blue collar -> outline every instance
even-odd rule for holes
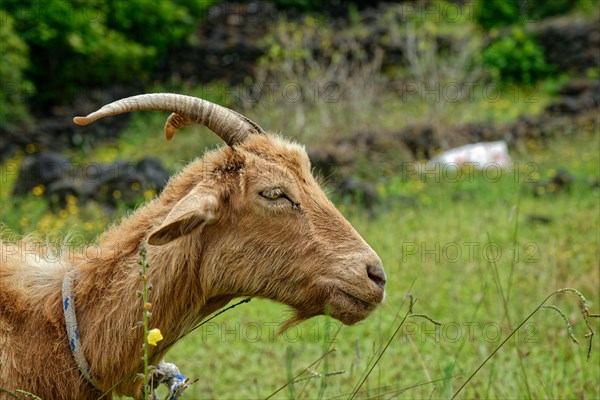
[[[81,347],[80,338],[75,310],[75,301],[73,290],[73,284],[75,272],[72,268],[65,275],[62,285],[62,301],[65,320],[65,324],[70,348],[78,368],[80,372],[92,386],[99,390],[100,390],[94,382],[95,382],[93,374]]]

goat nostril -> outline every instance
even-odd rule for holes
[[[379,266],[379,264],[374,265],[371,264],[367,265],[367,272],[369,279],[373,281],[376,284],[383,289],[385,285],[386,281],[386,276],[384,271],[380,264]]]

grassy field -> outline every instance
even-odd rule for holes
[[[348,398],[388,341],[389,345],[356,397],[362,398],[449,398],[483,360],[535,309],[545,297],[559,288],[574,287],[583,292],[591,303],[591,313],[597,313],[600,302],[599,252],[600,192],[598,188],[600,136],[596,130],[571,137],[559,137],[548,141],[527,143],[519,154],[514,154],[515,167],[509,170],[488,169],[486,173],[464,170],[459,175],[453,170],[430,171],[425,177],[414,174],[410,164],[377,184],[383,200],[374,217],[345,199],[337,199],[340,209],[381,256],[388,274],[387,301],[367,320],[349,328],[325,317],[312,319],[278,337],[275,332],[287,315],[286,307],[257,298],[214,319],[174,346],[166,359],[176,363],[188,377],[199,380],[188,389],[185,398],[227,399],[266,398],[291,381],[272,398]],[[572,344],[561,316],[553,310],[542,309],[526,323],[465,387],[459,398],[598,398],[600,394],[600,340],[594,335],[591,357],[587,362],[587,331],[574,294],[560,294],[547,303],[559,305],[573,325],[581,345]],[[2,222],[15,231],[38,230],[39,234],[60,235],[74,228],[87,238],[104,229],[110,219],[93,207],[78,208],[75,204],[59,215],[48,214],[42,200],[34,197],[19,202],[8,199],[8,185],[2,185]],[[566,170],[575,178],[571,188],[563,190],[551,186],[535,189],[533,182],[545,182],[559,170]],[[443,325],[437,327],[423,318],[411,318],[399,324],[408,309],[407,293],[418,299],[413,312],[426,313]],[[167,160],[175,167],[178,161],[170,156]],[[591,320],[593,328],[599,330],[598,320]],[[332,352],[314,364],[327,350]]]
[[[533,140],[522,139],[510,149],[514,164],[510,169],[487,168],[483,171],[440,169],[416,175],[414,163],[400,164],[407,155],[399,151],[393,165],[379,153],[372,158],[355,160],[351,173],[373,182],[382,200],[371,210],[366,210],[351,198],[334,198],[334,202],[383,260],[388,279],[386,301],[366,321],[347,327],[325,316],[311,319],[279,336],[277,330],[290,314],[285,306],[257,298],[210,320],[172,347],[166,358],[194,382],[185,393],[183,399],[451,399],[468,379],[457,399],[600,399],[600,335],[592,336],[589,360],[587,328],[575,293],[558,293],[545,303],[563,310],[544,308],[529,317],[549,295],[562,288],[575,288],[588,298],[591,313],[600,314],[600,131],[597,122],[573,135]],[[329,91],[299,102],[275,96],[239,102],[249,81],[236,89],[219,82],[198,86],[180,82],[161,83],[148,91],[173,91],[201,97],[240,111],[266,128],[315,147],[361,133],[398,132],[410,125],[428,124],[452,135],[453,127],[472,123],[510,125],[523,116],[540,117],[570,75],[552,74],[533,86],[497,85],[490,76],[456,72],[455,59],[428,46],[419,50],[433,57],[388,71],[370,70],[358,64],[331,103],[325,101]],[[124,205],[110,215],[98,204],[70,199],[64,209],[51,211],[44,197],[44,188],[36,187],[27,197],[15,198],[10,195],[23,159],[41,150],[32,144],[0,166],[0,234],[32,234],[58,241],[68,235],[71,244],[80,245],[90,241],[128,211]],[[76,166],[120,160],[136,161],[145,156],[157,156],[171,173],[221,142],[204,127],[190,126],[166,147],[162,134],[165,113],[136,113],[115,141],[64,151]],[[441,84],[442,92],[460,82],[471,91],[460,101],[428,95],[427,84],[419,94],[401,90],[397,83],[428,81]],[[471,31],[473,20],[425,25],[430,35],[452,32],[483,41],[483,32]],[[295,75],[283,77],[280,83],[311,82],[311,88],[325,90],[312,79],[323,71],[300,69]],[[467,45],[457,47],[468,71],[482,62],[479,49],[470,54]],[[280,62],[301,67],[306,60],[295,56],[287,60],[262,60],[276,72]],[[550,179],[565,170],[574,179],[570,187],[548,184]],[[310,32],[290,26],[299,49]],[[471,380],[471,375],[500,345],[500,349]],[[590,327],[600,332],[600,319],[590,318]],[[410,298],[416,299],[411,312],[425,315],[408,317]],[[590,80],[599,78],[598,68],[586,72]],[[341,72],[351,60],[339,56]],[[335,66],[334,58],[313,64]],[[572,343],[569,323],[580,344]],[[579,11],[597,17],[597,10]],[[312,25],[316,33],[326,27]],[[385,79],[372,81],[373,73]],[[145,201],[156,194],[148,191]],[[159,398],[167,398],[162,387]]]
[[[377,183],[383,200],[374,217],[346,199],[336,199],[341,210],[382,258],[388,275],[387,300],[370,319],[349,328],[325,317],[312,319],[278,337],[275,332],[288,313],[284,306],[257,298],[214,319],[175,345],[166,358],[197,382],[188,389],[185,398],[241,399],[246,398],[284,398],[348,398],[388,341],[389,346],[359,391],[357,398],[449,398],[476,368],[552,291],[569,286],[581,290],[591,303],[591,313],[598,313],[600,280],[599,271],[600,192],[598,188],[600,134],[596,130],[524,145],[522,151],[514,155],[515,167],[504,171],[492,168],[485,172],[444,170],[432,171],[424,177],[412,173],[412,164]],[[459,398],[598,398],[600,394],[600,340],[594,335],[591,357],[587,362],[587,331],[574,294],[560,294],[547,303],[559,305],[573,325],[581,345],[572,344],[561,316],[553,310],[542,309],[527,322],[466,386]],[[11,176],[2,187],[2,221],[12,230],[59,236],[72,229],[89,239],[107,225],[110,219],[93,206],[68,208],[57,215],[48,212],[39,197],[14,202],[8,197]],[[561,170],[567,170],[575,180],[568,190],[550,186],[534,189],[534,182],[544,182]],[[413,312],[427,314],[442,324],[437,327],[423,318],[411,318],[399,324],[408,309],[408,292],[418,299]],[[178,162],[171,154],[165,159],[174,168]],[[593,328],[599,330],[598,320],[591,320]]]
[[[572,286],[582,291],[592,304],[591,312],[599,312],[599,191],[587,181],[599,176],[598,131],[571,138],[557,138],[542,148],[516,155],[518,169],[497,174],[464,173],[461,181],[449,174],[424,178],[399,174],[379,188],[388,200],[388,209],[372,220],[365,213],[342,206],[342,210],[382,258],[389,278],[386,302],[368,320],[348,328],[324,317],[311,320],[279,337],[274,336],[278,325],[287,316],[285,307],[259,298],[229,311],[194,332],[174,347],[167,358],[179,365],[189,376],[200,380],[187,391],[187,398],[214,398],[223,399],[266,398],[288,382],[295,380],[272,398],[349,398],[370,362],[392,336],[407,310],[407,292],[418,298],[414,312],[423,312],[442,323],[439,327],[420,317],[406,320],[359,392],[359,398],[448,398],[517,325],[553,291]],[[558,305],[567,315],[581,344],[572,344],[559,314],[543,308],[525,324],[474,378],[458,397],[466,398],[598,398],[600,394],[600,340],[594,335],[591,359],[586,361],[587,348],[586,331],[574,294],[560,294],[547,303]],[[545,180],[561,168],[569,171],[576,179],[569,191],[551,190],[537,196],[528,180]],[[410,195],[418,200],[408,205],[395,199]],[[317,364],[310,366],[330,348],[335,350]],[[497,288],[496,271],[504,294]],[[599,329],[598,321],[591,320],[593,328]],[[506,310],[501,296],[506,296]]]

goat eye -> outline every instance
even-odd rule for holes
[[[270,189],[259,193],[261,197],[271,200],[275,200],[285,196],[282,190],[278,188],[274,188],[276,189]]]

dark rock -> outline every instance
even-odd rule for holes
[[[109,164],[90,163],[76,169],[65,156],[55,153],[48,152],[27,158],[23,164],[13,190],[13,195],[24,195],[30,192],[37,186],[43,186],[45,195],[53,208],[64,208],[67,204],[68,196],[73,196],[82,201],[92,200],[113,208],[120,204],[132,206],[142,199],[145,192],[149,190],[159,192],[163,190],[169,178],[169,174],[157,158],[145,157],[135,164],[127,161],[120,161]]]
[[[410,125],[399,132],[396,136],[411,152],[415,159],[421,159],[425,158],[428,159],[432,157],[435,149],[440,147],[437,141],[436,132],[434,127],[430,125]]]
[[[136,165],[136,172],[142,179],[145,189],[150,189],[155,190],[158,192],[162,191],[170,177],[170,174],[165,169],[160,161],[153,157],[148,156],[141,159]]]
[[[351,156],[352,152],[344,152],[343,146],[338,144],[331,146],[326,146],[318,148],[312,147],[308,148],[308,155],[314,170],[318,174],[326,178],[330,177],[336,173],[340,167],[351,165],[353,157]]]
[[[582,111],[582,103],[578,99],[571,97],[565,97],[550,104],[545,108],[545,112],[549,113],[560,114],[576,114]]]
[[[126,161],[119,161],[108,165],[97,165],[97,171],[87,176],[83,187],[82,194],[87,197],[104,204],[116,207],[119,202],[123,202],[129,204],[134,203],[142,194],[142,188],[141,179],[137,176],[134,164]]]
[[[542,215],[533,214],[529,214],[528,216],[527,214],[527,222],[530,224],[541,224],[546,225],[551,223],[553,219],[551,217]]]
[[[0,126],[0,162],[11,156],[15,150],[25,148],[33,143],[37,151],[60,151],[66,148],[78,147],[89,148],[100,141],[116,138],[124,127],[129,118],[127,114],[99,120],[92,124],[83,128],[73,123],[73,117],[87,114],[98,109],[102,106],[115,100],[132,95],[137,89],[116,86],[103,88],[93,89],[77,94],[72,104],[68,106],[55,106],[43,115],[38,115],[33,123],[16,126]]]
[[[540,196],[551,193],[557,193],[567,191],[569,191],[573,184],[575,180],[574,176],[568,172],[564,170],[559,170],[550,178],[546,181],[535,182],[532,186],[533,192],[535,196]]]
[[[370,210],[372,210],[379,203],[379,196],[375,187],[370,183],[359,180],[351,176],[348,176],[341,179],[337,184],[335,188],[337,193],[342,197],[348,197]]]
[[[600,22],[597,18],[590,20],[577,16],[562,16],[546,20],[538,24],[532,24],[527,28],[528,32],[537,36],[539,42],[544,49],[544,54],[546,61],[555,66],[561,71],[566,71],[583,73],[590,68],[598,67],[600,63]]]
[[[172,51],[163,71],[159,74],[159,79],[164,79],[173,76],[193,84],[204,83],[214,81],[224,81],[231,85],[241,84],[247,76],[254,76],[256,61],[264,52],[261,42],[262,38],[267,34],[269,28],[277,19],[280,13],[271,2],[257,1],[245,3],[223,2],[214,5],[208,10],[205,21],[201,25],[196,35],[197,39],[194,44],[184,45]]]
[[[69,195],[76,199],[80,197],[80,194],[76,186],[74,181],[69,179],[62,179],[57,181],[56,181],[49,184],[45,193],[45,196],[49,201],[50,206],[54,211],[67,207]]]
[[[576,78],[566,83],[558,90],[557,94],[564,96],[574,96],[576,97],[591,91],[598,91],[600,83],[596,80],[586,79],[580,78]]]
[[[69,160],[61,154],[52,152],[46,152],[25,158],[20,167],[19,174],[13,188],[13,195],[24,195],[30,192],[34,187],[43,186],[45,191],[47,186],[72,172],[72,166]]]
[[[568,172],[564,170],[559,170],[554,176],[550,178],[549,184],[555,186],[557,190],[562,190],[569,189],[575,180],[573,176]]]
[[[550,104],[545,108],[545,112],[549,114],[568,114],[573,115],[582,113],[600,106],[600,82],[595,80],[589,80],[579,78],[571,81],[564,85],[558,92],[562,97]]]
[[[83,182],[81,186],[81,193],[83,197],[97,201],[103,204],[115,207],[120,203],[124,203],[128,205],[133,205],[141,199],[145,191],[149,190],[160,192],[165,186],[170,176],[157,158],[145,157],[136,164],[126,161],[119,161],[108,165],[102,164],[89,164],[82,172]]]
[[[470,200],[473,198],[473,194],[469,192],[465,191],[460,191],[453,194],[452,193],[451,200],[454,202],[459,202],[463,201]]]

